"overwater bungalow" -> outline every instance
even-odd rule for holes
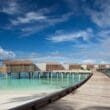
[[[96,67],[95,66],[94,64],[87,64],[87,70],[92,70]]]
[[[98,67],[100,69],[105,69],[106,68],[106,64],[99,64]]]
[[[69,66],[69,70],[75,70],[73,69],[77,70],[80,70],[81,69],[81,65],[79,64],[70,64]]]
[[[50,71],[59,70],[65,70],[65,69],[62,64],[56,63],[47,63],[46,66],[46,71]]]
[[[37,69],[35,65],[30,61],[5,61],[4,64],[5,65],[7,69],[6,68],[7,73],[12,72],[14,73],[19,72],[33,72]]]
[[[13,73],[17,74],[19,79],[21,78],[21,74],[24,73],[28,74],[29,78],[32,78],[33,77],[33,73],[36,71],[39,71],[39,69],[35,64],[30,61],[4,61],[4,72],[2,68],[2,73],[5,73],[11,76],[12,72]]]
[[[0,73],[6,73],[6,69],[7,71],[6,67],[7,66],[0,66]]]

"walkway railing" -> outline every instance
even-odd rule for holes
[[[103,73],[110,78],[110,69],[98,69],[98,71]]]
[[[49,104],[50,103],[51,103],[65,96],[74,91],[81,86],[88,80],[89,80],[89,79],[92,75],[92,73],[90,73],[87,78],[82,81],[79,83],[71,87],[69,87],[60,91],[49,95],[40,99],[37,99],[28,103],[25,104],[11,109],[9,110],[36,110]]]

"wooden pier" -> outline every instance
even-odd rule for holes
[[[110,78],[108,77],[104,74],[103,73],[94,71],[93,75],[90,80],[86,83],[80,88],[76,91],[69,95],[65,97],[60,100],[53,103],[39,110],[110,110]]]

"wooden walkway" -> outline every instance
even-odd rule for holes
[[[94,71],[93,74],[93,75],[90,80],[86,83],[80,88],[75,91],[74,93],[70,94],[67,96],[47,106],[39,110],[110,110],[110,78],[105,75],[105,74],[98,72]]]

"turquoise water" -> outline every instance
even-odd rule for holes
[[[5,75],[1,74],[0,75],[0,91],[13,91],[18,90],[16,91],[32,90],[38,91],[39,89],[39,91],[42,90],[40,91],[45,90],[59,90],[75,85],[77,83],[78,83],[83,80],[89,75],[87,74],[68,74],[70,73],[66,74],[59,74],[59,75],[54,73],[50,76],[49,77],[47,73],[47,76],[43,77],[45,76],[42,76],[42,73],[39,77],[37,74],[34,74],[34,77],[32,79],[28,79],[28,77],[26,73],[24,73],[20,76],[22,76],[21,79],[17,79],[17,76],[14,74],[13,73],[10,77],[6,78]]]

